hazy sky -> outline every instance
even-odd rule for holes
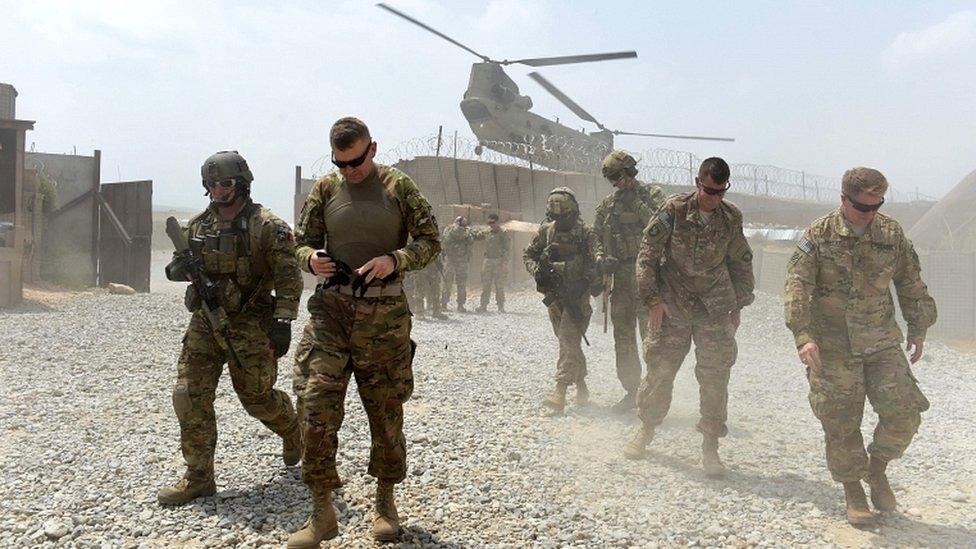
[[[495,59],[635,49],[639,59],[543,68],[542,73],[609,127],[638,131],[736,136],[735,144],[618,138],[617,145],[634,150],[663,147],[725,157],[731,161],[770,164],[836,177],[851,165],[871,165],[885,172],[895,188],[941,195],[976,167],[976,2],[573,2],[389,0],[391,4]],[[217,149],[239,149],[255,171],[254,197],[291,220],[294,165],[309,167],[328,154],[327,131],[337,117],[357,114],[369,124],[381,149],[436,132],[438,125],[471,136],[458,107],[473,56],[363,1],[223,2],[0,0],[0,80],[18,88],[18,117],[38,121],[27,141],[43,152],[103,151],[103,181],[153,178],[156,204],[203,207],[198,167]],[[524,75],[532,69],[513,65],[507,71],[536,104],[535,111],[578,127],[586,126]]]

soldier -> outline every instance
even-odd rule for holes
[[[511,245],[510,236],[499,224],[499,216],[494,213],[488,215],[489,231],[481,233],[486,239],[486,247],[481,276],[482,289],[480,305],[477,312],[486,312],[493,287],[495,292],[496,300],[499,312],[504,312],[505,294],[505,287],[507,280],[509,255]]]
[[[559,354],[556,367],[556,388],[541,404],[560,414],[565,408],[567,387],[576,384],[578,405],[585,405],[589,399],[589,392],[585,382],[586,362],[581,346],[592,312],[589,300],[591,295],[598,295],[602,288],[599,270],[603,259],[603,253],[595,233],[579,219],[579,207],[572,189],[561,187],[552,190],[548,196],[547,221],[542,224],[537,234],[524,252],[523,257],[527,271],[536,281],[538,291],[544,294],[543,303],[547,305],[554,333],[559,341]]]
[[[730,168],[723,159],[712,157],[703,161],[696,178],[696,191],[669,198],[646,227],[638,258],[638,282],[640,299],[648,309],[648,336],[644,346],[648,371],[638,393],[638,414],[643,424],[624,451],[626,458],[639,459],[644,455],[657,427],[665,419],[671,403],[674,379],[693,341],[696,348],[696,375],[700,388],[700,419],[696,429],[703,434],[703,467],[707,476],[717,478],[724,476],[724,467],[718,455],[718,439],[726,435],[728,385],[730,370],[736,359],[737,349],[734,337],[740,321],[740,310],[754,301],[754,281],[751,250],[743,234],[741,212],[722,198],[729,187]]]
[[[867,480],[873,505],[879,511],[895,511],[897,502],[886,477],[887,462],[902,456],[920,425],[921,415],[930,405],[919,389],[905,354],[898,349],[903,335],[896,322],[890,286],[893,281],[901,310],[907,325],[907,347],[913,364],[921,358],[927,329],[936,322],[936,306],[920,276],[919,260],[898,221],[878,212],[889,184],[880,171],[860,166],[844,173],[840,208],[814,221],[807,229],[788,265],[785,305],[786,323],[793,333],[800,360],[806,367],[810,404],[825,433],[827,465],[833,479],[844,486],[848,522],[857,525],[874,524],[875,518],[868,507],[861,479]],[[873,440],[865,452],[860,428],[866,395],[879,417]]]
[[[303,285],[294,254],[294,237],[288,225],[269,210],[250,200],[250,187],[253,177],[244,158],[234,151],[221,151],[208,158],[202,166],[203,185],[212,201],[207,209],[189,221],[185,233],[202,258],[205,272],[219,285],[220,304],[229,318],[229,341],[210,324],[194,286],[187,288],[186,307],[193,313],[184,337],[178,364],[178,376],[172,399],[180,425],[182,451],[187,467],[184,477],[175,485],[158,491],[158,501],[162,504],[178,505],[215,493],[214,460],[217,433],[214,409],[215,391],[224,366],[227,362],[233,387],[246,411],[283,439],[283,459],[286,465],[296,465],[301,455],[300,431],[295,412],[287,394],[274,388],[277,372],[277,359],[287,352],[291,338],[291,322],[296,316]],[[175,259],[166,272],[176,281],[186,281]]]
[[[636,407],[636,395],[641,379],[641,365],[638,353],[636,324],[639,328],[641,341],[645,339],[647,311],[638,298],[636,275],[636,262],[643,230],[666,198],[660,187],[644,184],[636,179],[637,171],[635,158],[621,149],[608,154],[603,161],[602,173],[616,189],[597,206],[594,229],[605,251],[605,275],[612,278],[609,305],[613,328],[617,375],[626,393],[612,408],[615,413],[624,413]]]
[[[338,533],[335,510],[331,502],[332,489],[342,485],[336,470],[337,433],[343,420],[345,395],[350,376],[354,375],[369,422],[372,440],[368,473],[377,478],[373,536],[380,541],[395,540],[400,529],[392,488],[406,477],[406,446],[403,431],[403,404],[413,392],[411,318],[401,284],[405,272],[424,268],[440,250],[440,235],[429,204],[406,173],[373,162],[377,147],[364,123],[356,118],[341,118],[329,131],[333,162],[339,170],[317,180],[306,200],[297,229],[297,258],[301,268],[330,281],[319,286],[308,301],[312,344],[299,370],[309,372],[301,399],[303,407],[302,430],[306,443],[302,459],[302,476],[312,496],[313,512],[303,527],[289,537],[288,547],[318,547],[320,542]]]
[[[445,320],[449,317],[442,312],[441,301],[441,285],[443,278],[443,264],[439,254],[422,270],[414,273],[410,273],[409,277],[413,284],[412,293],[409,303],[412,310],[419,318],[423,318],[428,311],[433,319]]]
[[[462,215],[455,218],[453,224],[445,229],[442,239],[444,250],[444,282],[441,300],[441,308],[446,310],[452,289],[455,283],[457,287],[457,312],[465,312],[467,275],[471,257],[471,249],[473,241],[482,239],[486,236],[483,231],[477,231],[470,228],[466,219]]]

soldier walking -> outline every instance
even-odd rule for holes
[[[287,352],[291,338],[291,322],[296,316],[303,285],[294,254],[294,237],[288,225],[269,210],[250,200],[250,188],[253,177],[244,158],[235,151],[221,151],[209,157],[202,166],[202,181],[211,202],[206,210],[190,220],[184,232],[194,253],[201,259],[205,273],[218,286],[219,304],[229,321],[229,328],[221,334],[201,308],[200,297],[195,286],[188,287],[185,302],[192,315],[184,337],[178,365],[178,375],[172,398],[180,426],[181,449],[187,466],[184,476],[177,484],[158,491],[158,501],[162,504],[178,505],[215,493],[214,460],[217,432],[214,408],[215,393],[223,367],[227,363],[233,387],[246,411],[283,439],[282,457],[286,465],[294,465],[300,460],[301,438],[295,411],[287,394],[274,388],[277,374],[277,359]],[[174,281],[186,281],[186,271],[175,258],[167,269],[167,275]]]
[[[461,215],[455,218],[453,224],[445,228],[442,239],[444,262],[444,282],[441,297],[441,308],[446,310],[452,290],[456,283],[457,293],[457,312],[466,312],[465,305],[467,296],[466,289],[468,270],[471,261],[472,245],[474,241],[482,239],[486,236],[484,232],[475,230],[469,227],[467,219]]]
[[[660,187],[645,184],[637,180],[636,159],[625,151],[617,150],[604,157],[602,173],[616,189],[597,206],[594,228],[606,255],[604,274],[612,278],[609,305],[613,329],[617,375],[626,393],[612,408],[615,413],[624,413],[636,407],[636,394],[640,384],[642,373],[638,350],[637,325],[642,342],[646,335],[647,310],[638,298],[636,275],[637,257],[644,229],[666,198]]]
[[[485,254],[481,274],[481,282],[482,288],[479,312],[486,312],[491,296],[493,288],[499,312],[504,312],[505,294],[505,288],[507,281],[509,256],[511,245],[510,235],[499,225],[499,215],[492,213],[487,216],[489,231],[481,233],[486,240]]]
[[[300,267],[331,282],[319,286],[307,302],[311,318],[311,346],[305,359],[308,363],[295,369],[309,372],[301,400],[303,405],[302,430],[305,442],[302,458],[302,476],[312,496],[313,512],[303,527],[288,538],[289,548],[319,547],[320,542],[338,533],[335,510],[331,502],[332,489],[342,485],[336,469],[337,434],[343,420],[345,395],[350,376],[355,375],[359,393],[368,417],[372,441],[368,473],[377,478],[373,535],[379,541],[395,541],[400,528],[393,490],[406,476],[406,446],[403,431],[403,404],[413,392],[411,318],[401,283],[404,273],[424,268],[440,250],[440,236],[430,205],[406,173],[374,162],[377,147],[364,123],[356,118],[342,118],[332,126],[330,134],[333,162],[339,170],[317,180],[306,200],[297,229],[297,258]]]
[[[754,301],[754,281],[751,250],[743,234],[741,212],[722,198],[729,187],[730,169],[724,160],[713,156],[703,161],[698,172],[695,191],[669,198],[646,227],[638,258],[638,282],[640,299],[648,309],[648,338],[645,343],[645,359],[648,371],[638,393],[638,412],[642,425],[623,452],[628,459],[638,459],[645,455],[647,446],[653,438],[655,428],[662,423],[670,407],[675,377],[694,340],[696,360],[695,372],[700,388],[700,419],[696,429],[703,434],[703,467],[708,477],[723,477],[725,469],[718,455],[718,440],[727,434],[728,381],[737,353],[735,334],[740,321],[740,310]]]
[[[450,318],[442,312],[441,291],[441,284],[443,280],[443,264],[439,254],[424,269],[409,274],[407,278],[411,280],[413,286],[408,296],[408,301],[412,311],[418,318],[423,319],[428,312],[433,319],[445,320]]]
[[[912,365],[921,358],[927,329],[936,322],[936,306],[920,276],[918,257],[898,221],[878,212],[889,184],[880,171],[858,166],[843,175],[840,208],[814,221],[806,230],[788,266],[785,307],[786,323],[794,335],[800,361],[805,365],[810,388],[809,402],[825,433],[827,465],[833,479],[844,484],[848,522],[855,525],[870,525],[877,521],[867,503],[861,480],[867,480],[873,505],[879,511],[895,511],[897,503],[886,476],[887,463],[902,456],[917,431],[929,402],[919,389],[905,354],[899,349],[904,337],[896,322],[890,284],[894,284],[902,314],[907,324],[907,347]],[[860,429],[866,396],[879,418],[871,444],[865,449]]]
[[[586,362],[581,346],[591,315],[590,294],[597,295],[601,290],[600,264],[603,260],[603,252],[595,233],[579,219],[579,207],[572,189],[562,187],[552,190],[548,196],[547,213],[548,221],[544,222],[522,256],[528,273],[534,277],[539,292],[543,293],[554,333],[559,342],[559,354],[556,366],[556,388],[541,404],[558,414],[565,409],[567,388],[575,384],[577,405],[585,405],[589,400],[589,392],[585,382]]]

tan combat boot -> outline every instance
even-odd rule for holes
[[[317,494],[313,491],[312,497],[313,501],[313,510],[311,516],[307,519],[302,528],[290,535],[287,541],[287,549],[318,549],[322,541],[335,537],[338,533],[338,528],[335,509],[332,503],[332,492],[330,488]]]
[[[654,435],[654,431],[643,426],[638,429],[634,437],[629,441],[624,450],[624,457],[631,460],[643,459],[647,453],[647,447],[652,440]]]
[[[845,495],[847,520],[852,526],[871,526],[876,524],[876,517],[870,510],[867,503],[866,496],[860,481],[843,482]]]
[[[283,461],[286,466],[293,466],[299,463],[301,458],[303,449],[301,430],[297,425],[292,434],[282,438],[282,457]]]
[[[584,380],[579,380],[576,384],[576,402],[578,406],[585,406],[589,404],[590,398],[590,394],[587,386]]]
[[[566,402],[567,385],[561,383],[557,383],[556,387],[552,393],[543,400],[542,405],[558,413],[563,412]]]
[[[391,542],[396,540],[400,529],[399,520],[393,494],[394,484],[382,481],[378,481],[377,486],[375,506],[375,514],[373,526],[373,531],[374,539],[381,542]]]
[[[157,497],[159,503],[163,505],[182,505],[200,497],[213,496],[216,492],[215,480],[212,478],[205,480],[192,480],[184,476],[176,485],[163,488],[158,492]]]
[[[718,437],[704,434],[702,446],[702,463],[706,477],[719,479],[725,477],[726,469],[718,454],[718,445],[719,447]]]
[[[877,510],[885,512],[891,512],[896,510],[897,506],[897,502],[886,475],[887,461],[871,456],[869,462],[869,474],[867,481],[870,488],[870,495],[872,503]]]

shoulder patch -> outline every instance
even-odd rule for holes
[[[797,243],[797,247],[805,253],[809,255],[813,253],[814,249],[814,244],[803,235]]]
[[[284,223],[276,223],[276,231],[277,239],[281,242],[294,242],[294,235],[288,226]]]
[[[665,226],[669,230],[671,230],[671,216],[670,212],[666,209],[662,209],[657,213],[657,217],[661,224]]]

